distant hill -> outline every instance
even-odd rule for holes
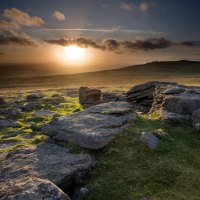
[[[0,88],[21,87],[78,87],[82,85],[95,86],[110,86],[125,85],[129,86],[140,82],[156,80],[180,82],[186,84],[200,84],[200,62],[194,61],[181,60],[179,61],[153,62],[141,65],[130,66],[118,69],[106,70],[96,72],[92,72],[77,74],[60,75],[46,76],[24,77],[13,78],[0,78]]]

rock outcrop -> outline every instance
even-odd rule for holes
[[[137,115],[133,111],[130,103],[126,102],[110,102],[90,107],[83,111],[73,114],[55,118],[48,124],[44,126],[42,132],[53,139],[67,141],[71,141],[83,147],[93,149],[98,149],[102,148],[112,141],[117,135],[121,133],[123,129],[127,127],[128,124],[135,121]]]
[[[34,178],[25,177],[27,178],[17,179],[16,179],[5,184],[5,183],[0,184],[0,199],[3,200],[53,200],[70,200],[70,198],[60,189],[54,184],[48,180],[44,179]]]
[[[67,196],[54,185],[56,185],[66,191],[74,184],[79,184],[82,180],[85,175],[89,172],[94,165],[94,161],[89,155],[79,154],[73,154],[69,153],[66,149],[57,145],[53,143],[44,143],[37,146],[22,147],[9,153],[6,157],[1,163],[0,170],[0,181],[1,185],[0,194],[1,199],[9,199],[11,195],[21,200],[22,199],[31,200],[35,198],[44,199],[48,196],[48,199],[67,199]],[[47,181],[42,179],[47,179]],[[33,192],[31,194],[28,192]],[[14,187],[16,184],[16,188]]]
[[[84,108],[88,108],[88,107],[98,104],[99,100],[100,102],[101,96],[101,90],[85,87],[80,87],[79,92],[79,102]]]
[[[191,117],[193,112],[199,108],[200,108],[200,96],[199,89],[194,87],[180,86],[169,86],[165,87],[161,86],[158,86],[155,91],[153,103],[150,112],[158,112],[163,120],[163,121],[168,122],[180,122],[187,121],[192,118]]]
[[[156,87],[161,86],[176,85],[176,83],[168,82],[158,82],[154,81],[156,82],[149,82],[142,84],[134,86],[127,92],[126,97],[127,101],[133,104],[136,109],[142,112],[147,113],[150,111],[153,101],[154,95],[156,88]]]

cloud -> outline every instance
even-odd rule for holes
[[[122,2],[120,6],[120,8],[126,11],[131,11],[133,9],[133,5]]]
[[[31,16],[27,13],[20,10],[16,8],[13,8],[9,9],[5,9],[4,12],[4,17],[5,17],[11,20],[10,24],[11,23],[13,22],[15,23],[22,26],[35,26],[39,27],[43,25],[44,23],[44,21],[39,17],[35,16]]]
[[[61,12],[59,11],[55,11],[52,16],[58,20],[59,21],[65,21],[66,19],[65,15]]]
[[[0,30],[4,29],[2,30],[7,29],[18,29],[21,27],[19,25],[14,22],[13,21],[9,22],[2,20],[4,21],[0,21]]]
[[[146,11],[149,9],[150,5],[150,4],[146,2],[142,2],[141,4],[140,2],[139,8],[140,10],[145,12]]]
[[[68,38],[68,39],[64,38],[57,40],[45,40],[45,42],[52,44],[56,44],[61,46],[65,46],[76,45],[83,48],[93,48],[103,50],[111,51],[112,52],[119,53],[133,52],[139,50],[146,51],[160,49],[164,49],[173,46],[189,47],[194,46],[200,46],[200,44],[197,45],[196,43],[192,42],[173,42],[165,38],[161,37],[159,38],[155,38],[139,39],[131,41],[126,40],[106,39],[99,43],[93,40],[85,38],[80,38],[72,39]]]
[[[34,47],[38,46],[37,42],[29,36],[27,34],[23,33],[18,33],[12,30],[5,30],[1,32],[0,37],[0,45],[14,45],[29,46]]]

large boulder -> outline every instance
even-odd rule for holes
[[[79,92],[79,102],[82,106],[86,108],[94,105],[98,104],[99,100],[100,102],[101,96],[101,90],[85,87],[80,87]]]
[[[198,109],[194,111],[192,115],[193,124],[198,131],[200,131],[200,109]]]
[[[161,86],[177,85],[176,83],[168,82],[159,82],[155,81],[153,82],[148,82],[143,84],[137,85],[133,87],[127,92],[126,97],[127,101],[132,103],[136,109],[145,113],[149,112],[149,111],[151,108],[153,101],[154,95],[156,88],[156,87]]]
[[[55,118],[48,124],[43,127],[43,133],[57,140],[71,141],[83,147],[93,149],[98,149],[102,148],[112,141],[117,135],[121,133],[123,129],[127,127],[130,122],[134,122],[136,118],[136,114],[132,111],[131,104],[127,102],[110,102],[90,107],[83,111],[73,114]]]
[[[89,155],[83,154],[73,154],[69,153],[66,149],[57,145],[53,143],[43,143],[37,146],[32,146],[22,147],[11,152],[6,156],[5,160],[1,161],[0,170],[0,182],[5,184],[8,182],[16,181],[28,177],[32,177],[44,179],[47,179],[56,185],[66,190],[70,188],[72,185],[80,183],[87,172],[89,172],[94,165],[94,161]]]
[[[152,105],[151,112],[162,110],[164,110],[170,113],[174,113],[179,115],[190,116],[191,118],[192,113],[199,108],[200,108],[200,95],[198,91],[198,89],[192,89],[189,87],[184,86],[174,87],[169,88],[163,87],[157,87],[155,92],[154,95],[154,100]]]
[[[60,189],[54,184],[48,180],[44,179],[37,178],[25,177],[26,178],[11,180],[13,181],[3,182],[0,185],[0,199],[3,200],[53,200],[70,200],[70,198]]]

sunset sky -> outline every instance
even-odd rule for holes
[[[128,0],[124,1],[116,0],[34,0],[1,0],[0,5],[0,63],[53,63],[65,66],[73,71],[76,66],[81,71],[91,71],[95,70],[120,67],[153,61],[190,59],[191,60],[200,60],[200,1],[196,0],[149,0],[144,1],[136,0]]]

